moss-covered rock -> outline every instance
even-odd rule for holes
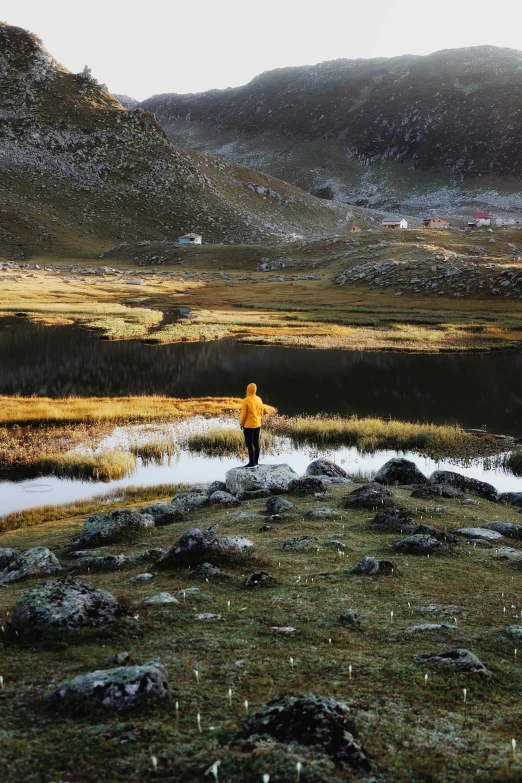
[[[167,552],[157,563],[161,567],[166,567],[189,563],[195,559],[215,555],[231,555],[253,547],[253,543],[249,539],[242,537],[222,537],[217,534],[215,527],[212,526],[205,530],[194,528],[186,532]]]
[[[491,676],[489,671],[476,655],[465,649],[458,648],[438,654],[421,654],[413,656],[415,660],[420,663],[434,664],[457,669],[464,672],[486,676]]]
[[[395,505],[391,492],[382,485],[374,482],[365,485],[356,489],[347,495],[344,499],[343,504],[345,508],[358,508],[375,509],[385,507],[390,507]]]
[[[493,521],[485,523],[484,527],[489,530],[495,531],[506,537],[522,540],[522,524],[518,524],[502,521]]]
[[[311,476],[320,476],[334,478],[340,478],[349,479],[349,477],[345,470],[334,462],[324,458],[317,458],[309,464],[306,470],[306,475]]]
[[[75,561],[74,566],[79,572],[86,573],[101,571],[109,571],[120,570],[124,565],[128,563],[128,558],[121,554],[119,555],[108,555],[93,557],[83,557],[79,558]]]
[[[327,486],[326,482],[319,476],[306,476],[294,479],[288,484],[288,493],[303,496],[308,495],[312,495],[316,493],[321,493],[325,491]]]
[[[111,626],[123,615],[123,608],[114,596],[107,592],[94,588],[71,579],[56,579],[37,585],[19,597],[12,610],[11,626],[21,637],[36,633],[42,633],[50,630],[66,632],[75,629]]]
[[[370,762],[357,737],[357,733],[350,716],[350,708],[343,702],[339,702],[332,699],[308,696],[286,696],[272,701],[260,708],[249,718],[247,736],[270,737],[289,745],[315,746],[332,758],[338,766],[353,773],[365,775],[371,771]]]
[[[255,469],[240,467],[229,470],[226,474],[226,480],[227,490],[236,496],[241,492],[250,492],[262,490],[267,490],[274,493],[287,492],[289,484],[292,480],[298,478],[298,474],[287,464],[279,464],[275,465],[262,465]]]
[[[124,710],[154,699],[170,699],[172,694],[164,668],[157,662],[148,662],[142,665],[119,667],[91,672],[62,683],[46,695],[46,699],[49,703],[66,706],[92,707],[104,707],[118,710]]]
[[[21,551],[17,549],[5,548],[0,548],[0,569],[4,569],[13,561],[21,555]]]
[[[284,498],[277,495],[267,497],[266,506],[267,511],[270,515],[286,513],[295,510],[294,504]]]
[[[36,547],[18,554],[13,560],[12,558],[6,568],[0,572],[0,583],[8,583],[20,580],[30,576],[52,574],[63,569],[62,568],[56,556],[47,547]]]
[[[184,516],[184,512],[170,503],[158,502],[154,504],[143,508],[139,510],[139,513],[143,515],[149,515],[153,517],[156,526],[162,526],[171,524],[183,520]]]
[[[404,554],[409,554],[424,555],[441,552],[447,548],[445,544],[434,538],[428,535],[418,534],[414,534],[403,539],[395,544],[395,549]]]
[[[401,507],[395,507],[382,509],[377,513],[373,522],[385,531],[409,530],[413,530],[417,523],[413,518],[413,512],[409,509]]]
[[[118,509],[107,513],[91,515],[86,519],[79,537],[74,543],[83,547],[91,548],[120,541],[135,536],[141,529],[153,527],[155,523],[153,515],[138,512],[127,509]]]
[[[498,502],[500,498],[498,491],[493,485],[455,472],[440,470],[432,473],[429,480],[431,484],[441,484],[453,486],[463,491],[483,497],[493,502]]]
[[[395,569],[393,562],[385,560],[379,560],[371,556],[366,556],[352,569],[352,573],[356,575],[366,575],[370,576],[391,574]]]

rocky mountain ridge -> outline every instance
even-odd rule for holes
[[[506,212],[522,208],[522,147],[520,129],[522,122],[522,51],[488,46],[440,51],[427,56],[407,56],[366,60],[338,60],[311,66],[279,69],[262,74],[243,87],[186,95],[166,94],[153,96],[139,105],[154,114],[173,142],[211,152],[282,177],[312,191],[351,203],[414,213],[453,206],[464,215],[477,204],[489,205]]]
[[[35,36],[19,28],[0,23],[0,75],[3,79],[0,100],[0,243],[1,253],[19,258],[36,251],[64,252],[77,247],[97,249],[120,241],[167,238],[172,240],[193,229],[215,242],[256,242],[265,238],[328,233],[346,225],[346,209],[316,199],[294,187],[225,160],[173,146],[153,117],[141,108],[128,111],[87,73],[72,74],[54,60]]]

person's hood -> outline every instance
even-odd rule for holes
[[[257,385],[254,383],[249,383],[247,387],[247,395],[255,395],[257,391]]]

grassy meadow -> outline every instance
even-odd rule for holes
[[[267,519],[263,500],[248,501],[240,507],[259,516],[233,522],[231,512],[217,508],[194,511],[186,521],[145,531],[140,540],[103,548],[103,553],[124,553],[132,560],[123,571],[80,576],[82,582],[108,590],[124,602],[130,614],[112,631],[94,631],[22,642],[4,632],[1,639],[0,735],[2,746],[2,779],[9,783],[25,781],[73,781],[110,783],[161,780],[187,783],[212,778],[204,772],[219,759],[220,783],[261,783],[265,774],[278,783],[296,782],[296,763],[301,762],[301,783],[326,783],[356,780],[315,747],[287,746],[268,739],[255,746],[241,738],[248,714],[278,695],[311,693],[345,701],[372,765],[374,781],[449,783],[471,781],[514,783],[522,777],[522,719],[518,703],[522,679],[520,652],[505,631],[508,625],[520,622],[521,564],[501,557],[495,549],[463,545],[429,557],[399,555],[392,547],[401,535],[380,532],[372,521],[373,512],[342,509],[342,498],[350,488],[334,486],[325,498],[289,497],[297,509],[277,522]],[[165,666],[174,697],[171,703],[115,714],[106,710],[80,715],[58,713],[43,703],[46,692],[64,679],[107,666],[105,658],[125,650],[137,664],[155,658]],[[205,527],[217,523],[221,534],[247,535],[256,545],[251,558],[219,564],[225,574],[209,582],[196,580],[187,568],[160,570],[132,559],[147,547],[170,547],[188,527]],[[58,555],[66,576],[75,574],[74,563],[65,550],[94,506],[93,502],[43,514],[35,527],[36,510],[20,515],[19,526],[0,535],[0,547],[49,546]],[[517,510],[480,499],[474,507],[439,498],[436,510],[411,497],[405,488],[392,488],[397,505],[409,507],[417,520],[447,531],[496,519],[520,522]],[[463,647],[475,653],[491,672],[490,678],[417,664],[413,655]],[[393,576],[356,578],[348,571],[366,554],[394,561]],[[116,505],[136,508],[153,500],[170,500],[174,487],[157,487],[155,492],[138,490],[102,506],[108,511]],[[8,629],[10,611],[19,595],[40,580],[34,578],[5,587],[1,592],[0,624]],[[245,575],[261,566],[278,580],[274,587],[251,592],[242,587]],[[144,606],[143,600],[163,590],[173,594],[196,586],[200,590],[169,606]],[[304,535],[317,536],[308,552],[283,551],[284,539]],[[339,519],[319,520],[307,517],[309,510],[327,504],[337,510]],[[350,628],[339,623],[339,615],[349,607],[360,613],[360,624]],[[413,633],[406,630],[421,623],[447,624],[446,629]],[[130,578],[147,569],[155,574],[149,583],[131,583]],[[199,612],[214,612],[222,618],[210,624],[194,620]],[[296,628],[292,634],[277,631],[283,625]],[[513,755],[512,738],[520,743]]]
[[[360,282],[340,287],[333,282],[341,272],[371,258],[377,263],[393,256],[397,265],[438,251],[462,254],[481,251],[473,260],[485,271],[491,262],[515,269],[521,265],[508,246],[520,242],[520,231],[497,229],[493,235],[483,231],[432,231],[416,228],[403,232],[365,232],[349,238],[267,245],[179,247],[165,242],[124,246],[93,259],[50,256],[33,259],[41,264],[52,263],[58,267],[53,271],[40,270],[20,280],[5,276],[0,314],[20,314],[42,324],[77,324],[111,340],[136,339],[159,344],[232,338],[241,342],[306,348],[421,352],[494,350],[522,346],[522,309],[515,298],[495,296],[479,288],[460,298],[405,291],[397,298],[394,288],[381,288]],[[175,311],[181,307],[189,308],[195,318],[163,321],[162,311]],[[104,264],[121,273],[101,276],[80,274]],[[272,265],[274,271],[260,271],[264,262]],[[72,262],[78,269],[67,269]],[[149,259],[161,259],[161,265]],[[140,285],[128,284],[137,279]]]

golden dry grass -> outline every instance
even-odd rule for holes
[[[39,469],[46,475],[55,475],[63,477],[103,481],[119,480],[130,474],[136,468],[136,458],[135,454],[114,449],[92,454],[88,454],[77,452],[56,452],[45,455],[38,462]]]
[[[90,397],[86,398],[72,397],[55,399],[46,397],[13,397],[0,395],[0,426],[89,423],[159,421],[196,415],[213,416],[225,415],[238,412],[241,405],[241,399],[232,397],[173,398],[161,396],[105,397]]]

